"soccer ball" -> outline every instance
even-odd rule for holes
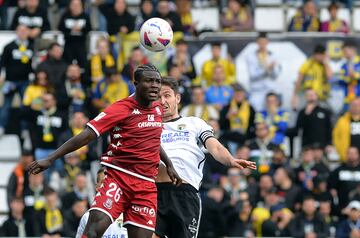
[[[140,41],[143,46],[147,49],[154,52],[157,52],[165,50],[170,44],[173,38],[173,32],[171,27],[168,22],[160,18],[151,18],[144,22],[140,30]]]

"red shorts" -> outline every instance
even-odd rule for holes
[[[122,212],[124,215],[124,225],[128,224],[154,231],[156,222],[157,200],[157,189],[154,182],[147,181],[129,174],[110,168],[106,168],[105,178],[101,187],[96,195],[90,210],[99,210],[105,213],[111,218],[112,222],[116,220]]]

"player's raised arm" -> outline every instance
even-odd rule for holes
[[[177,173],[171,161],[168,157],[166,153],[162,147],[160,147],[160,158],[162,162],[166,165],[167,172],[170,178],[173,183],[174,184],[178,186],[179,185],[182,183],[182,180]]]
[[[210,154],[218,161],[221,163],[230,167],[235,167],[240,169],[247,168],[255,170],[256,168],[256,163],[251,161],[243,160],[239,159],[235,159],[230,153],[216,138],[212,137],[206,140],[205,145]]]
[[[45,170],[57,159],[63,157],[63,156],[80,148],[96,138],[97,138],[95,131],[87,127],[86,129],[85,129],[79,134],[71,138],[58,148],[56,151],[49,155],[49,157],[43,160],[35,161],[31,163],[28,169],[29,173],[36,174],[37,174]]]

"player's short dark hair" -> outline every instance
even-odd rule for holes
[[[176,45],[187,45],[187,42],[183,39],[178,39],[180,40],[176,41]]]
[[[141,80],[143,76],[143,74],[145,71],[149,71],[156,72],[160,74],[159,70],[152,64],[148,63],[148,64],[141,65],[137,67],[134,73],[134,78],[135,82],[137,82]]]
[[[161,81],[162,86],[168,86],[176,93],[174,94],[179,94],[179,86],[178,82],[175,78],[171,77],[162,77],[162,83]]]
[[[323,45],[316,45],[314,48],[314,49],[313,53],[316,54],[325,54],[326,52],[326,47]]]

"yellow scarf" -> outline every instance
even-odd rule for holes
[[[124,81],[123,79],[120,79],[114,82],[109,82],[111,83],[100,85],[102,86],[101,91],[103,92],[102,99],[103,100],[111,104],[128,96],[129,94],[128,86],[127,85]]]
[[[104,77],[103,72],[102,65],[101,61],[102,62],[100,55],[95,55],[91,57],[91,77],[95,77],[96,78],[100,77]],[[115,62],[113,58],[109,53],[105,58],[105,64],[107,68],[111,67],[115,65]]]
[[[248,102],[246,101],[242,102],[239,108],[238,103],[234,100],[233,99],[230,103],[230,110],[237,111],[237,114],[232,116],[229,118],[230,124],[230,129],[233,130],[239,130],[244,133],[246,133],[247,130],[249,125],[250,109],[250,106]]]
[[[242,23],[247,21],[248,20],[247,9],[245,7],[241,7],[238,13],[236,14],[232,13],[234,12],[228,11],[227,11],[225,15],[226,19],[231,20],[236,18]]]
[[[329,32],[336,32],[341,29],[343,24],[341,20],[337,19],[333,21],[330,21],[329,24]]]
[[[203,105],[202,108],[202,110],[200,118],[207,122],[210,118],[209,117],[209,113],[207,105]],[[195,114],[195,110],[196,106],[192,104],[189,107],[188,116],[196,116]]]
[[[26,64],[28,63],[30,59],[28,55],[26,53],[27,49],[26,45],[22,44],[20,44],[18,49],[21,53],[22,54],[20,59],[21,63]]]
[[[61,213],[59,209],[58,208],[52,209],[51,209],[47,206],[45,206],[45,224],[47,232],[51,233],[60,230],[63,226],[63,218]]]
[[[302,11],[298,11],[294,17],[294,30],[297,31],[303,31],[304,17]],[[316,17],[312,17],[311,22],[308,27],[308,28],[304,30],[308,32],[311,31],[318,31],[320,24],[320,23]]]
[[[67,192],[71,192],[73,190],[73,186],[75,179],[75,178],[81,171],[82,170],[78,167],[77,166],[73,167],[71,165],[67,164],[65,164],[64,168],[68,176],[66,176],[66,190]]]
[[[85,160],[86,158],[86,154],[80,152],[83,150],[87,150],[88,148],[88,146],[86,145],[82,147],[75,151],[78,152],[79,152],[80,156],[81,161],[82,160]],[[80,128],[76,128],[72,127],[71,129],[74,136],[78,135],[79,134],[84,130]]]

